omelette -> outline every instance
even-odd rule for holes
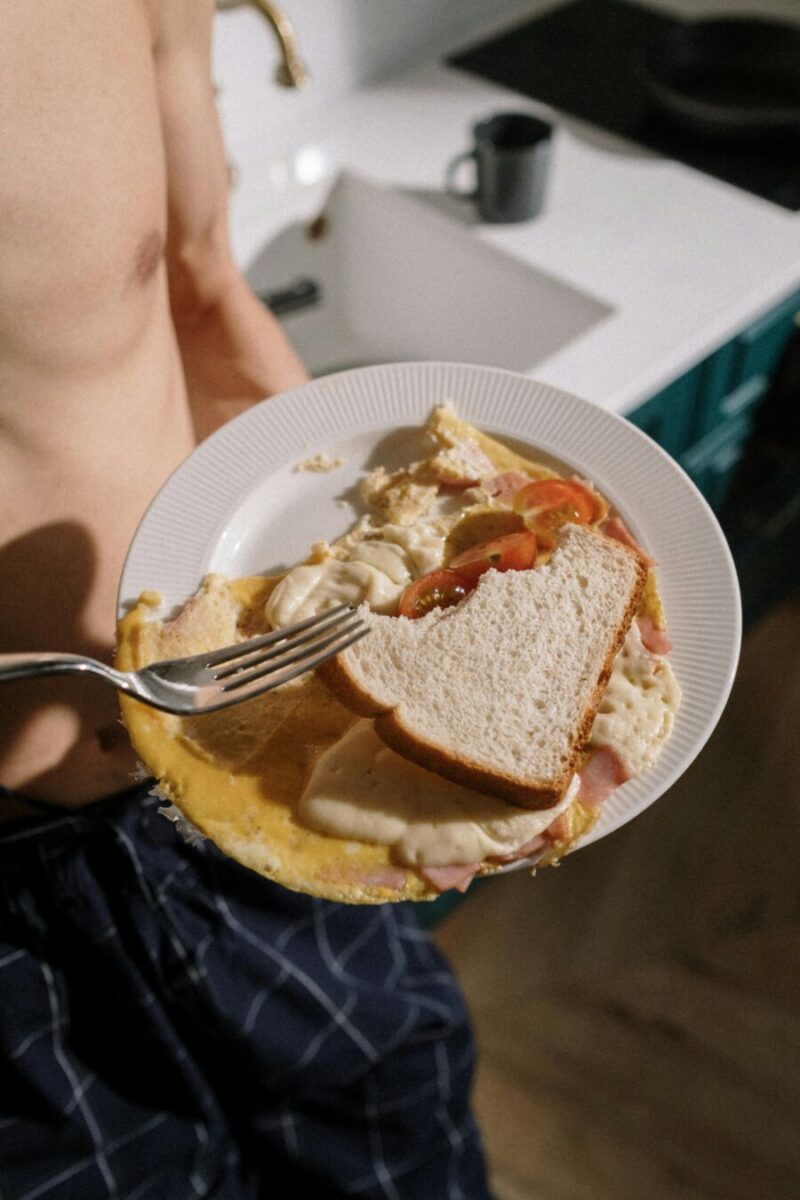
[[[243,865],[291,889],[350,904],[433,899],[451,887],[464,891],[472,880],[522,862],[542,867],[559,861],[595,823],[603,801],[617,785],[651,767],[671,730],[681,694],[666,657],[669,645],[655,571],[651,564],[640,609],[616,661],[578,771],[563,799],[551,809],[533,812],[451,782],[401,758],[378,739],[371,723],[340,705],[313,672],[262,695],[207,715],[181,719],[121,696],[123,718],[135,750],[175,815]],[[403,605],[442,603],[441,578],[457,563],[474,564],[485,549],[534,544],[535,565],[547,560],[552,548],[541,498],[555,487],[591,500],[581,519],[641,551],[620,519],[588,481],[567,478],[557,464],[530,459],[461,420],[448,404],[433,411],[426,427],[431,454],[394,472],[376,468],[362,480],[363,515],[341,539],[313,546],[307,560],[281,575],[233,579],[211,574],[172,620],[160,616],[161,596],[146,591],[118,626],[117,666],[126,671],[157,661],[225,646],[291,623],[341,602],[367,602],[378,611],[414,616]]]

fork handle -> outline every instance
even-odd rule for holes
[[[120,686],[114,670],[97,660],[73,654],[44,652],[0,654],[0,682],[56,674],[79,673],[93,674],[114,685]]]

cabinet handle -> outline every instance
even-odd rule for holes
[[[721,412],[727,417],[733,417],[747,408],[759,398],[766,390],[768,383],[766,376],[758,375],[748,380],[726,397],[720,405]]]

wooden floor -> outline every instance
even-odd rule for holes
[[[435,933],[461,979],[475,1023],[480,1054],[475,1100],[498,1200],[800,1200],[800,598],[772,613],[747,636],[731,701],[707,747],[671,792],[630,825],[532,880],[524,871],[484,882]]]

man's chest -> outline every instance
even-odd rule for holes
[[[84,320],[136,282],[145,259],[151,260],[166,221],[165,176],[159,116],[147,20],[138,0],[27,0],[0,7],[0,264],[0,339],[22,337],[30,323],[43,323],[57,339],[73,320]]]

